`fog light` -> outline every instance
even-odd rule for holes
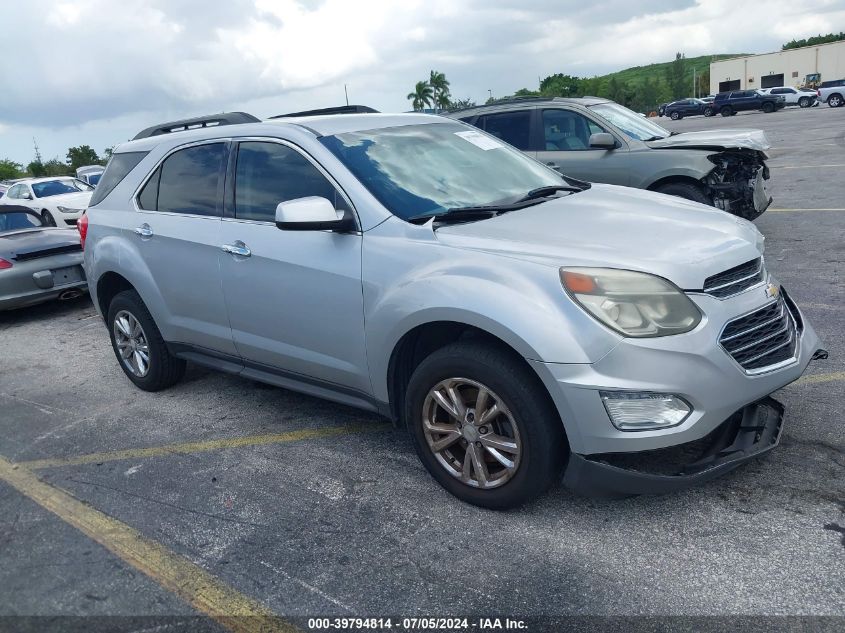
[[[624,431],[662,429],[675,426],[683,422],[692,413],[692,407],[680,397],[672,394],[666,394],[639,392],[611,392],[601,391],[600,395],[606,410],[614,426]]]

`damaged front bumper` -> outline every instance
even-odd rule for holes
[[[619,495],[667,493],[696,485],[719,476],[773,449],[778,444],[781,433],[784,407],[770,396],[737,411],[709,434],[701,439],[671,447],[633,453],[611,453],[584,455],[571,454],[564,478],[564,484],[578,493],[596,497]]]

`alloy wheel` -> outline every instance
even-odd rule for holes
[[[148,374],[150,367],[150,361],[148,340],[141,324],[131,313],[125,310],[121,310],[115,316],[113,325],[114,339],[121,361],[128,370],[136,377],[143,378]]]
[[[422,424],[424,436],[430,449],[439,463],[450,475],[471,487],[486,489],[499,487],[511,479],[517,472],[522,454],[522,444],[517,423],[504,402],[491,389],[476,381],[464,378],[449,378],[436,384],[428,393],[423,404]]]

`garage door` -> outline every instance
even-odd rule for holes
[[[740,80],[738,79],[736,80],[720,82],[719,85],[719,92],[725,92],[732,91],[740,89]]]
[[[782,74],[763,76],[761,78],[761,88],[769,88],[783,86],[784,84],[784,74],[780,73]]]

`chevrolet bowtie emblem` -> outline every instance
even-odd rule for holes
[[[768,298],[777,298],[780,293],[780,289],[777,285],[772,283],[768,283],[765,288],[765,293]]]

